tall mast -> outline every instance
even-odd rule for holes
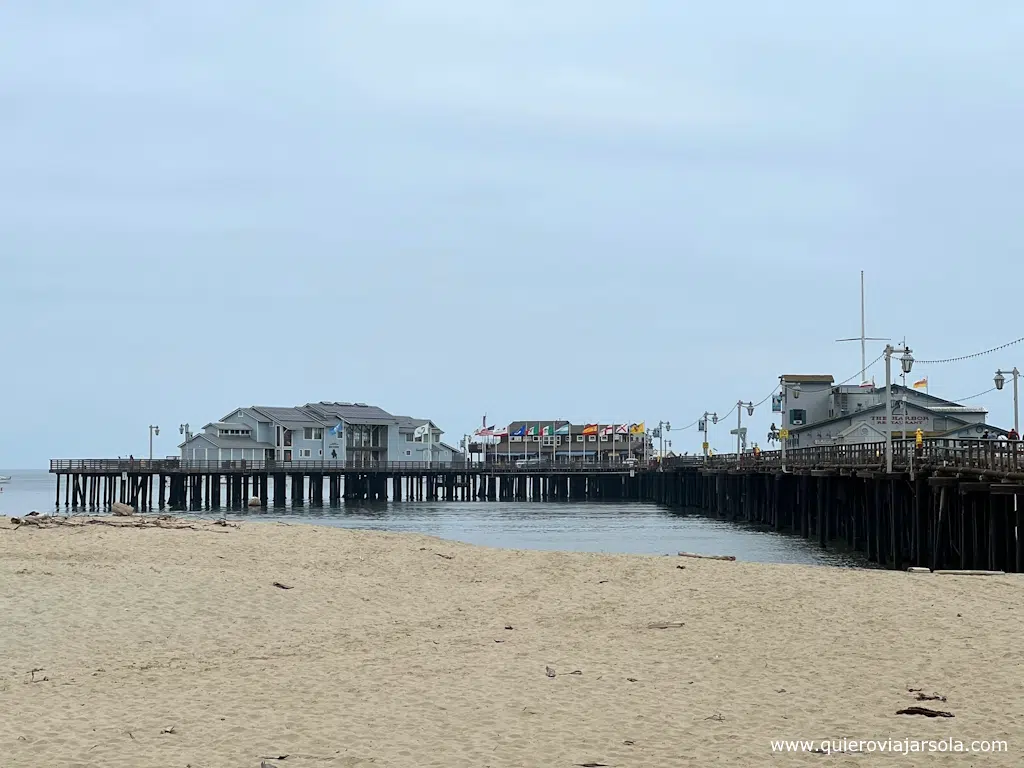
[[[850,338],[837,340],[837,342],[846,342],[859,341],[861,346],[861,372],[860,370],[861,384],[866,381],[867,364],[866,361],[866,341],[888,341],[888,338],[868,337],[866,335],[865,300],[865,293],[864,270],[860,271],[860,296],[861,332],[859,337]]]
[[[860,384],[866,380],[866,334],[865,309],[864,271],[861,270],[860,275],[861,316],[861,371]]]

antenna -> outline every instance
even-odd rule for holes
[[[864,277],[864,271],[861,269],[860,276],[861,306],[861,333],[859,337],[835,340],[838,342],[845,342],[860,341],[861,345],[861,384],[866,380],[866,341],[870,340],[875,341],[889,341],[889,338],[871,337],[866,337],[865,324],[865,300]]]

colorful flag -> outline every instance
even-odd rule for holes
[[[532,436],[537,436],[539,433],[539,425],[534,425],[527,430],[526,434]]]
[[[515,431],[511,433],[513,437],[514,436],[525,436],[527,433],[527,428],[525,424]]]
[[[555,430],[555,435],[566,435],[570,434],[570,424],[567,422]]]
[[[869,382],[870,381],[865,381],[860,384],[860,388],[874,388],[874,381],[873,379]]]
[[[343,423],[339,423],[333,427],[329,430],[329,434],[337,435],[341,435],[343,431]]]
[[[583,433],[585,435],[596,435],[598,432],[599,424],[587,424],[584,426]]]
[[[631,425],[630,430],[630,434],[644,434],[645,430],[645,421],[640,423]]]
[[[508,426],[504,427],[496,428],[491,426],[491,436],[502,437],[508,435]]]
[[[553,433],[553,426],[549,425],[542,427],[540,433],[543,436],[551,436]]]
[[[616,426],[616,434],[628,434],[629,430],[629,424],[621,424]]]
[[[490,436],[494,434],[495,427],[493,425],[489,427],[485,426],[475,432],[476,436]]]
[[[606,425],[601,431],[601,435],[610,435],[614,433],[615,429],[615,425]]]
[[[928,379],[926,377],[922,379],[913,383],[913,388],[918,389],[927,388],[928,384]]]

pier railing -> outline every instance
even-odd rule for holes
[[[860,468],[883,468],[885,464],[885,444],[881,442],[867,443],[844,443],[796,448],[787,448],[784,462],[781,450],[763,451],[757,456],[750,452],[742,454],[719,454],[708,457],[698,456],[678,457],[664,461],[667,468],[698,465],[716,469],[739,468],[828,468],[837,467]],[[905,469],[910,466],[949,467],[984,470],[1007,473],[1024,473],[1024,444],[1018,441],[994,440],[989,439],[967,440],[932,439],[924,441],[919,452],[913,439],[905,441],[899,440],[893,442],[893,468]]]
[[[522,465],[515,463],[496,463],[404,461],[391,462],[385,461],[298,460],[291,461],[271,460],[222,460],[138,459],[51,459],[49,472],[57,474],[94,474],[98,475],[127,473],[210,474],[265,473],[299,474],[343,472],[423,473],[468,472],[484,474],[522,474],[626,472],[645,468],[620,462],[532,462]]]

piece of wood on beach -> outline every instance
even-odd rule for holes
[[[930,717],[954,717],[953,713],[922,707],[915,706],[900,710],[895,714],[914,715],[920,715]]]
[[[730,555],[711,555],[695,553],[682,552],[678,552],[678,556],[683,557],[702,559],[707,559],[725,561],[735,561],[737,557]]]
[[[943,575],[976,576],[986,576],[1005,575],[1005,572],[1001,570],[965,570],[941,569],[933,571],[933,573]]]
[[[932,573],[931,569],[927,567],[918,567],[912,566],[907,569],[907,573]]]
[[[919,701],[939,701],[944,702],[948,699],[943,695],[936,693],[929,695],[922,692],[918,691],[915,698]]]
[[[678,621],[674,622],[658,622],[647,624],[647,629],[659,629],[680,628],[685,626],[684,622]]]
[[[113,502],[111,506],[111,511],[114,516],[131,516],[135,514],[135,508],[127,504],[117,501],[119,502]]]
[[[286,590],[292,589],[293,587],[280,582],[275,581],[273,584],[275,587]]]

